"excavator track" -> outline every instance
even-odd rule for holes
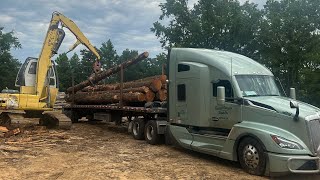
[[[60,129],[64,129],[67,130],[71,129],[72,123],[71,119],[65,115],[58,111],[46,111],[43,113],[44,117],[44,118],[40,120],[40,123],[46,125],[57,127]]]
[[[71,128],[72,122],[70,118],[58,111],[44,111],[40,117],[32,117],[26,116],[26,113],[22,111],[23,112],[18,112],[12,111],[14,112],[6,111],[8,112],[4,112],[0,113],[0,125],[11,125],[19,127],[23,127],[37,125],[41,125],[46,126],[50,128],[56,128],[68,130]]]

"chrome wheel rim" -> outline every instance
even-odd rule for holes
[[[152,126],[148,126],[147,129],[147,136],[148,140],[151,140],[154,134],[154,130]]]
[[[255,146],[248,144],[250,145],[245,146],[244,150],[243,151],[243,155],[245,163],[249,168],[253,169],[257,168],[259,163],[259,158],[260,160],[258,151]]]

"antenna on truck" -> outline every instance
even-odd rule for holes
[[[229,66],[231,66],[230,79],[230,84],[232,81],[232,70],[233,58],[231,56],[231,65]]]

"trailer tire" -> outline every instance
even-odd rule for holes
[[[132,135],[134,139],[139,140],[143,140],[144,138],[144,130],[145,124],[144,120],[139,118],[135,118],[134,120],[133,118],[132,125]]]
[[[158,133],[157,124],[155,120],[150,120],[146,123],[145,130],[144,135],[145,133],[145,139],[148,144],[155,145],[160,143],[161,139],[161,135],[159,134]]]
[[[263,146],[256,139],[249,137],[247,137],[240,141],[237,152],[240,164],[243,169],[250,174],[262,176],[264,174],[266,167],[266,162],[267,158],[264,152]]]
[[[63,110],[63,113],[68,117],[71,119],[72,123],[76,123],[79,122],[79,118],[80,118],[77,112],[73,110]]]

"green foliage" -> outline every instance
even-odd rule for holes
[[[95,62],[96,58],[93,53],[88,50],[84,49],[85,50],[81,50],[80,53],[82,57],[80,64],[81,69],[79,73],[82,74],[79,76],[84,77],[88,77],[93,73],[93,63]],[[98,52],[99,53],[100,53],[99,49]]]
[[[320,36],[318,32],[320,24],[320,16],[318,12],[320,5],[320,1],[290,0],[274,1],[276,0],[268,0],[263,12],[264,16],[261,26],[261,31],[259,36],[260,46],[258,46],[261,58],[261,62],[270,68],[277,78],[279,77],[287,90],[291,87],[297,88],[299,97],[320,107],[319,95],[317,91],[320,87],[319,78],[317,80],[316,74],[319,77],[320,59]]]
[[[74,83],[76,84],[81,82],[83,80],[81,76],[81,70],[82,72],[81,66],[81,62],[79,56],[75,53],[70,59],[71,74],[72,75],[74,79]],[[71,83],[72,85],[72,82]]]
[[[297,87],[299,99],[312,103],[320,107],[319,94],[320,85],[319,80],[320,58],[320,37],[319,33],[320,25],[320,1],[316,0],[268,0],[263,9],[258,9],[256,4],[247,2],[240,4],[238,0],[199,0],[192,9],[187,7],[187,0],[167,0],[159,5],[163,14],[158,18],[166,22],[162,24],[158,21],[154,23],[151,29],[160,40],[164,48],[177,47],[194,47],[225,50],[242,54],[252,58],[267,66],[282,82],[286,91],[291,87]]]
[[[187,4],[187,0],[167,0],[165,3],[159,4],[163,14],[160,16],[160,20],[167,18],[170,20],[167,26],[163,25],[158,21],[154,23],[151,29],[160,40],[163,47],[195,47],[226,50],[240,53],[254,55],[255,49],[251,47],[256,46],[256,32],[258,31],[261,14],[261,10],[257,9],[257,5],[246,2],[242,5],[236,0],[231,0],[227,1],[223,0],[218,0],[214,1],[208,0],[200,0],[192,9],[188,9]]]
[[[13,32],[4,33],[2,27],[0,27],[0,75],[1,73],[0,80],[0,91],[5,88],[12,89],[16,89],[15,84],[15,79],[18,72],[20,66],[20,62],[11,55],[10,50],[13,48],[21,48],[21,44],[19,43],[18,38],[15,37]]]
[[[119,57],[117,54],[116,50],[115,50],[113,45],[110,39],[106,42],[102,43],[101,47],[100,48],[101,61],[103,69],[107,69],[112,67],[118,64]],[[119,78],[117,77],[119,76],[109,76],[111,77],[107,77],[104,81],[104,83],[110,83],[117,82]]]
[[[119,58],[115,49],[110,39],[106,42],[102,43],[102,44],[100,48],[101,62],[104,69],[106,69],[112,67],[116,65]]]
[[[68,87],[72,86],[72,74],[74,78],[75,84],[87,79],[93,72],[92,68],[95,60],[95,56],[91,52],[87,50],[80,50],[82,58],[80,59],[78,55],[74,54],[70,59],[64,54],[60,54],[56,59],[58,75],[59,75],[60,91],[65,91]],[[166,55],[162,53],[157,56],[157,58],[149,58],[136,64],[124,69],[124,81],[129,81],[139,79],[150,76],[159,75],[162,71],[162,65],[166,60]],[[121,55],[118,55],[110,39],[106,42],[102,43],[102,44],[98,51],[101,57],[101,61],[102,65],[105,70],[113,67],[135,57],[139,54],[137,50],[131,50],[127,49],[123,51]],[[102,83],[111,83],[120,82],[120,73],[118,73],[106,78]]]
[[[59,82],[59,85],[60,91],[64,91],[73,84],[70,83],[72,83],[71,79],[72,75],[70,63],[68,58],[66,54],[64,52],[63,54],[59,54],[55,61],[57,64],[57,70]]]

